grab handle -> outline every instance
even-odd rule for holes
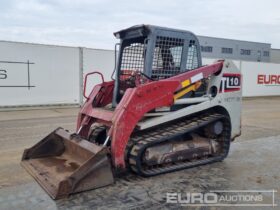
[[[87,99],[90,97],[86,96],[86,92],[87,80],[88,76],[95,74],[99,74],[101,76],[102,82],[103,84],[104,82],[104,78],[103,74],[97,71],[92,72],[88,73],[85,75],[84,85],[83,92],[83,96]]]

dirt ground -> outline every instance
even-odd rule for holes
[[[206,192],[210,190],[276,190],[275,199],[278,205],[275,209],[280,209],[280,169],[279,165],[280,159],[279,153],[280,149],[280,97],[269,97],[265,98],[243,99],[242,124],[242,136],[237,138],[232,144],[229,156],[225,161],[195,168],[145,179],[134,175],[129,175],[123,178],[117,178],[115,185],[70,196],[70,198],[54,201],[42,190],[32,177],[23,170],[19,164],[23,150],[33,145],[57,127],[63,127],[74,132],[78,108],[58,108],[38,110],[8,111],[0,111],[0,126],[1,130],[0,141],[0,209],[110,209],[179,209],[190,208],[175,204],[166,204],[166,193],[173,192]],[[196,207],[196,209],[215,209],[215,207]],[[268,209],[271,207],[257,207],[261,209]],[[225,209],[237,209],[237,206]],[[271,199],[267,194],[267,200]],[[242,210],[247,208],[238,207]]]

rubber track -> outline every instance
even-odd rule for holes
[[[153,130],[142,132],[137,133],[132,136],[127,147],[126,154],[127,159],[127,164],[131,170],[140,175],[147,177],[188,168],[223,160],[227,155],[229,150],[230,144],[230,136],[231,130],[230,121],[228,117],[220,114],[202,114],[202,115],[191,118],[178,121],[170,125],[159,127]],[[221,155],[193,161],[181,161],[176,163],[168,164],[162,164],[152,168],[143,168],[142,157],[144,153],[147,148],[168,141],[172,141],[173,138],[184,134],[188,132],[192,132],[218,120],[223,121],[224,125],[224,130],[221,136],[223,143],[223,152]]]

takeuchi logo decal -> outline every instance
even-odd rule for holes
[[[271,75],[265,74],[259,74],[257,77],[257,84],[261,85],[272,86],[276,86],[280,85],[280,75],[272,74]]]

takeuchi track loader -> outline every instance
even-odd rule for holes
[[[202,66],[200,47],[197,37],[192,32],[148,25],[137,25],[113,34],[120,40],[113,80],[105,82],[100,72],[93,72],[85,75],[84,94],[86,100],[81,109],[78,116],[76,133],[70,133],[62,128],[58,128],[32,147],[24,151],[21,164],[54,199],[62,198],[74,193],[97,188],[112,184],[115,176],[125,171],[131,171],[141,176],[147,177],[197,166],[223,160],[229,154],[230,142],[240,135],[241,131],[240,115],[241,111],[241,73],[232,61],[220,60],[210,65]],[[85,95],[87,77],[93,74],[98,74],[104,81],[93,88],[89,96]]]

